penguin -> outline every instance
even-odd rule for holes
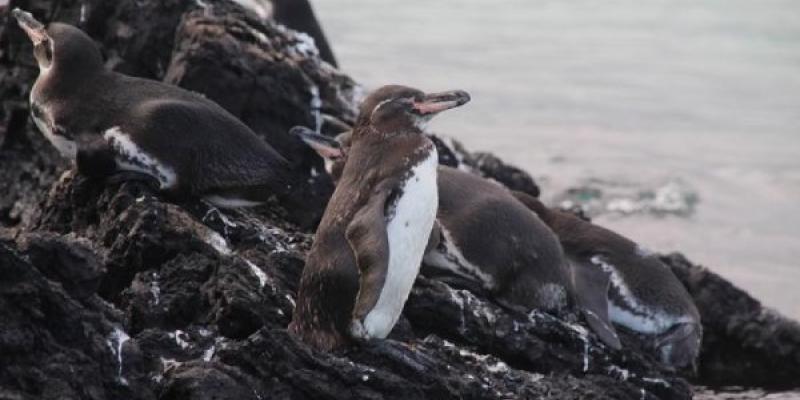
[[[424,259],[425,265],[461,278],[459,285],[487,292],[502,305],[527,312],[534,309],[558,315],[579,305],[578,310],[588,321],[591,328],[605,344],[614,349],[621,349],[621,343],[609,320],[605,302],[578,302],[571,269],[558,239],[549,227],[513,195],[511,191],[497,183],[476,175],[440,164],[438,171],[439,206],[436,217],[436,222]],[[334,182],[338,181],[349,156],[350,138],[349,133],[340,134],[336,139],[318,134],[306,127],[295,127],[289,132],[299,137],[324,158],[328,172]]]
[[[360,106],[347,158],[337,185],[320,222],[300,280],[296,305],[288,331],[317,350],[332,351],[353,341],[386,338],[397,321],[416,277],[433,227],[438,202],[437,173],[438,156],[435,145],[422,132],[422,128],[435,114],[467,103],[471,99],[466,92],[460,91],[426,94],[416,89],[390,84],[370,94]]]
[[[38,128],[63,156],[75,161],[79,172],[87,176],[115,180],[137,179],[147,181],[167,195],[179,199],[199,197],[218,207],[240,207],[260,205],[274,195],[286,196],[291,186],[288,177],[289,163],[270,146],[240,121],[217,104],[196,93],[156,81],[126,76],[106,69],[99,51],[92,39],[81,30],[70,25],[55,22],[46,27],[27,12],[16,8],[12,13],[33,44],[33,52],[40,71],[30,93],[31,117]]]
[[[555,232],[575,270],[577,292],[583,302],[602,302],[592,308],[607,308],[610,320],[614,323],[651,338],[650,345],[664,364],[678,368],[693,366],[699,353],[703,333],[700,315],[690,295],[675,275],[657,256],[626,237],[582,219],[568,212],[549,209],[537,199],[525,193],[514,192],[515,196],[533,211]]]

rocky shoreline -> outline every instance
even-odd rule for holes
[[[800,325],[763,308],[759,302],[714,273],[674,253],[662,257],[691,292],[703,318],[704,337],[697,375],[666,370],[634,344],[642,341],[632,333],[621,332],[629,346],[620,351],[609,350],[575,321],[561,321],[542,313],[519,314],[496,305],[487,296],[421,276],[389,341],[369,343],[335,354],[315,353],[286,333],[304,257],[312,238],[309,218],[272,205],[244,211],[219,211],[199,202],[172,205],[138,182],[107,186],[75,175],[28,120],[27,94],[37,74],[28,43],[6,17],[0,31],[0,92],[2,99],[0,134],[0,287],[0,399],[71,399],[474,398],[536,398],[691,399],[694,385],[716,388],[734,385],[783,391],[800,387]],[[162,80],[205,94],[237,116],[289,159],[305,184],[307,207],[320,210],[332,188],[319,159],[287,130],[294,125],[318,126],[330,134],[353,122],[361,88],[355,81],[322,60],[306,36],[264,20],[229,1],[82,0],[60,1],[11,1],[42,16],[79,25],[99,41],[110,66],[122,72]],[[528,174],[487,153],[470,153],[449,139],[438,140],[443,163],[472,170],[515,189],[538,195],[538,187]]]

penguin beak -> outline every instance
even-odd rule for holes
[[[303,126],[296,126],[288,130],[290,134],[298,137],[310,147],[323,157],[330,159],[334,159],[342,155],[342,151],[341,144],[336,139],[317,133],[311,129]]]
[[[48,36],[44,25],[33,17],[31,13],[22,10],[18,8],[16,8],[11,11],[12,16],[16,19],[19,25],[29,37],[33,44],[37,45],[47,40]]]
[[[413,108],[416,112],[422,115],[431,115],[463,105],[470,101],[470,97],[467,92],[459,90],[454,90],[445,92],[426,94],[422,100],[414,103]]]

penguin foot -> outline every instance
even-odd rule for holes
[[[477,295],[487,297],[491,295],[490,291],[486,289],[483,283],[475,279],[474,279],[451,275],[444,275],[434,278],[437,280],[446,284],[454,289],[462,289],[467,290]]]
[[[160,188],[160,182],[154,177],[144,173],[133,171],[118,171],[108,176],[107,176],[105,180],[107,184],[116,185],[126,182],[130,182],[132,181],[141,183],[151,188],[157,192]]]
[[[414,371],[419,374],[429,373],[431,368],[430,361],[421,353],[412,352],[406,344],[392,340],[378,339],[373,339],[363,343],[364,348],[371,353],[379,356],[384,360],[394,364],[393,368],[404,367]]]
[[[359,339],[366,340],[370,338],[368,333],[361,320],[352,320],[350,328],[350,333],[352,337]]]

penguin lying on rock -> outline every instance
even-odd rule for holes
[[[126,76],[106,69],[98,49],[92,39],[78,28],[62,23],[51,23],[47,28],[27,12],[15,8],[12,13],[33,44],[33,50],[40,72],[30,94],[31,116],[37,127],[62,155],[76,161],[79,172],[87,176],[109,178],[115,180],[138,179],[150,182],[164,193],[174,198],[200,197],[219,207],[253,206],[264,202],[272,196],[292,197],[288,162],[239,120],[215,103],[196,93],[156,81]]]
[[[698,355],[702,332],[699,314],[690,296],[671,271],[653,255],[645,252],[628,239],[567,213],[547,209],[535,198],[522,192],[510,191],[497,184],[469,173],[440,165],[438,174],[440,207],[437,214],[437,225],[441,230],[431,235],[442,238],[438,245],[428,249],[424,259],[425,263],[474,280],[502,301],[530,308],[549,309],[544,293],[569,292],[592,329],[611,348],[621,348],[618,336],[611,322],[652,338],[653,347],[663,363],[677,368],[693,364]],[[296,127],[291,130],[324,157],[326,168],[335,182],[338,178],[349,147],[349,132],[343,133],[335,139],[316,134],[307,128]],[[542,284],[559,269],[567,272],[570,281],[555,280]],[[518,213],[520,207],[538,216],[533,222]],[[561,258],[554,256],[555,246],[561,252]],[[519,268],[520,261],[526,262],[527,268]],[[558,241],[554,247],[551,237]]]
[[[402,86],[385,86],[370,94],[360,107],[348,157],[341,170],[341,175],[318,228],[301,277],[296,304],[289,332],[316,349],[328,351],[338,348],[355,339],[385,338],[397,322],[418,273],[423,255],[434,223],[438,201],[437,176],[438,154],[434,143],[423,134],[421,127],[439,112],[465,104],[470,98],[465,92],[455,91],[433,94]]]
[[[667,266],[654,254],[644,249],[632,241],[614,232],[577,217],[571,213],[549,209],[536,198],[521,192],[513,192],[516,197],[538,215],[558,236],[568,258],[576,270],[578,291],[607,291],[607,296],[594,298],[605,303],[594,306],[608,309],[610,320],[614,323],[652,338],[652,346],[663,363],[676,367],[686,367],[694,364],[699,353],[702,337],[702,326],[699,313],[691,297],[683,285]]]
[[[458,281],[460,286],[475,287],[469,281],[477,284],[480,290],[489,292],[501,305],[515,309],[522,308],[525,313],[535,309],[559,315],[579,304],[579,309],[603,342],[616,350],[621,347],[616,333],[608,319],[604,292],[600,291],[581,293],[575,292],[572,272],[556,235],[532,212],[515,198],[510,190],[494,182],[470,173],[440,165],[438,169],[439,204],[436,217],[436,223],[423,260],[426,265],[468,281],[466,285]],[[340,180],[342,169],[350,155],[350,132],[341,135],[335,139],[320,135],[305,127],[294,127],[291,132],[300,137],[324,158],[327,169],[335,183]],[[581,296],[603,297],[595,301],[580,301]]]

